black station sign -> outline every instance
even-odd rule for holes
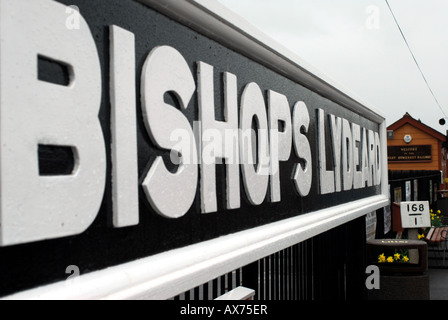
[[[382,153],[379,124],[250,59],[137,1],[127,0],[0,0],[0,184],[0,296],[67,279],[66,267],[75,264],[83,274],[297,216],[381,194]],[[428,155],[427,148],[418,147],[415,156]]]
[[[431,145],[410,145],[408,146],[388,146],[387,150],[388,154],[388,162],[432,162]]]

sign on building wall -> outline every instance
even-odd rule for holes
[[[319,89],[299,73],[288,76],[280,72],[281,67],[249,58],[250,49],[240,52],[215,39],[187,26],[172,17],[196,10],[197,17],[207,16],[214,23],[222,23],[197,3],[172,2],[170,18],[160,12],[160,2],[121,0],[74,1],[24,0],[0,0],[0,88],[2,92],[0,106],[0,201],[0,296],[65,280],[67,266],[76,265],[81,275],[198,244],[213,240],[263,227],[265,239],[276,238],[269,225],[291,220],[306,226],[303,218],[321,214],[313,230],[325,230],[325,219],[342,222],[386,205],[387,181],[384,119],[353,101],[321,80]],[[193,264],[194,256],[178,263],[179,267]],[[228,243],[215,250],[230,250]],[[344,205],[363,202],[347,210]],[[183,11],[183,6],[191,6],[192,11]],[[298,226],[293,234],[301,234]],[[340,211],[341,219],[333,218]]]
[[[417,145],[413,146],[387,146],[388,158],[388,162],[430,162],[432,159],[431,149],[431,145]]]

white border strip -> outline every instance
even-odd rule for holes
[[[343,224],[389,204],[388,193],[387,154],[383,151],[382,164],[382,195],[375,196],[280,221],[156,255],[80,276],[74,281],[64,281],[11,295],[3,299],[168,299],[217,277]],[[334,101],[349,109],[379,124],[382,150],[387,150],[385,118],[372,108],[353,99],[354,95],[340,89],[327,78],[290,52],[267,37],[217,2],[210,0],[137,0],[152,7],[234,50],[242,53],[252,59]]]
[[[186,247],[177,249],[81,276],[73,283],[69,280],[11,295],[4,299],[18,299],[22,300],[33,299],[53,300],[100,299],[120,300],[125,299],[168,299],[228,272],[246,265],[252,262],[279,251],[364,215],[388,204],[388,199],[382,195],[365,199],[284,220]]]

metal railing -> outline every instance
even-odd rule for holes
[[[275,253],[234,271],[221,276],[177,296],[172,299],[177,300],[213,300],[235,288],[242,286],[255,290],[254,300],[323,300],[330,299],[341,300],[364,299],[366,294],[365,287],[365,218],[361,217],[344,225]]]

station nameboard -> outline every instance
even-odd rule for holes
[[[278,222],[368,199],[375,199],[359,213],[385,204],[384,192],[386,181],[384,119],[352,106],[348,107],[338,100],[306,83],[302,83],[212,38],[162,12],[153,1],[111,0],[84,1],[80,0],[0,0],[0,131],[0,211],[0,296],[65,280],[67,266],[77,265],[81,275]],[[202,6],[194,2],[180,5]]]

